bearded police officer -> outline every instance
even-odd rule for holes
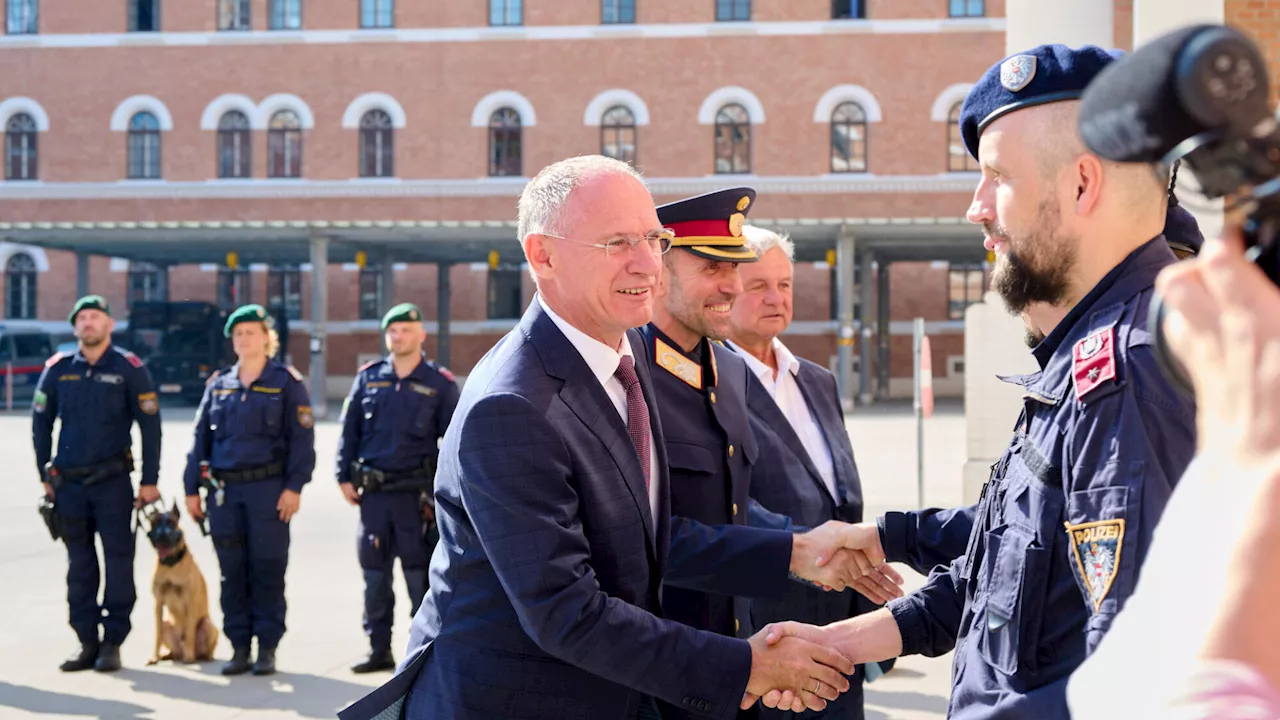
[[[47,361],[33,399],[33,437],[37,464],[47,496],[54,501],[57,520],[68,554],[67,595],[71,625],[80,640],[80,650],[60,666],[63,671],[94,670],[111,671],[121,668],[119,648],[131,630],[130,616],[137,595],[133,577],[134,537],[130,530],[130,513],[135,504],[129,473],[135,468],[131,450],[131,426],[138,423],[142,442],[142,474],[137,504],[143,504],[159,498],[157,484],[161,434],[158,400],[150,374],[135,354],[109,344],[114,323],[106,300],[92,294],[78,300],[68,318],[80,343],[75,354],[56,354]],[[98,601],[100,573],[94,539],[95,533],[101,538],[106,579],[101,606]],[[52,431],[55,418],[61,418],[56,457],[52,457]]]
[[[1176,217],[1167,207],[1167,186],[1146,167],[1112,164],[1088,153],[1077,133],[1078,100],[1087,84],[1115,56],[1095,47],[1071,49],[1055,44],[1013,56],[992,67],[971,91],[962,108],[961,127],[968,151],[981,162],[982,176],[969,211],[970,221],[983,226],[986,247],[998,257],[991,283],[1012,312],[1023,314],[1042,336],[1032,349],[1039,371],[1006,379],[1022,388],[1024,405],[1009,448],[994,467],[976,508],[885,517],[884,544],[890,559],[909,551],[931,552],[946,565],[933,572],[924,588],[872,614],[828,626],[818,633],[837,648],[858,649],[855,659],[872,660],[903,654],[939,655],[955,648],[955,669],[949,716],[968,718],[1067,718],[1065,690],[1068,677],[1095,648],[1134,588],[1153,531],[1196,446],[1194,405],[1175,391],[1159,368],[1147,323],[1155,276],[1177,259],[1162,231]],[[807,634],[786,623],[779,633]],[[958,536],[968,535],[961,553]]]
[[[396,668],[390,645],[394,606],[391,574],[398,556],[411,600],[410,618],[415,614],[426,593],[428,567],[436,540],[432,491],[438,455],[438,441],[450,423],[460,393],[451,371],[426,359],[421,347],[426,335],[418,306],[406,302],[390,309],[381,321],[388,356],[360,367],[342,411],[342,433],[337,453],[336,474],[345,499],[361,508],[356,552],[365,577],[364,629],[372,647],[368,657],[351,668],[356,674]]]

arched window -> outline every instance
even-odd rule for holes
[[[16,253],[9,258],[6,267],[6,282],[7,294],[6,317],[10,319],[36,319],[37,282],[36,277],[37,268],[34,259],[27,253]]]
[[[359,140],[360,177],[393,177],[393,123],[388,113],[382,110],[376,109],[365,112],[360,121]]]
[[[866,114],[861,106],[854,102],[846,102],[837,106],[833,112],[831,120],[831,172],[837,173],[865,172],[867,168],[867,156],[866,137],[867,125]]]
[[[750,173],[750,150],[751,136],[749,116],[746,110],[739,104],[732,104],[721,107],[717,114],[715,122],[715,172],[719,174]]]
[[[218,155],[218,178],[246,178],[251,176],[251,129],[249,120],[241,111],[234,111],[225,112],[219,120],[217,133]]]
[[[6,155],[6,180],[37,180],[37,125],[31,116],[25,113],[19,113],[10,117],[6,125],[5,139]]]
[[[280,110],[273,115],[269,123],[268,132],[269,157],[268,168],[268,176],[272,178],[296,178],[301,177],[302,136],[301,123],[297,114],[291,110]]]
[[[157,179],[161,177],[160,166],[160,125],[155,115],[145,111],[134,114],[130,120],[127,135],[128,169],[128,179]]]
[[[601,123],[601,154],[630,164],[635,164],[637,132],[635,116],[628,107],[618,105],[610,108],[604,113]]]
[[[520,176],[522,172],[522,132],[520,115],[513,109],[508,107],[497,109],[491,116],[489,130],[489,176]]]
[[[960,123],[962,102],[957,102],[951,109],[948,115],[948,170],[954,172],[968,172],[980,170],[978,162],[970,155],[964,144]]]

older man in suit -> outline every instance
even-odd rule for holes
[[[747,396],[753,433],[760,448],[750,490],[753,499],[772,510],[790,517],[797,525],[816,526],[832,520],[859,524],[863,514],[862,489],[852,447],[844,422],[835,377],[823,367],[794,355],[778,337],[791,323],[794,246],[788,238],[763,228],[747,225],[742,230],[746,246],[759,260],[738,267],[743,290],[732,307],[730,348],[738,353],[752,372]],[[757,599],[750,602],[753,629],[786,619],[823,625],[871,610],[876,606],[855,591],[826,592],[795,583],[781,599]],[[851,680],[851,690],[813,717],[859,720],[864,717],[861,686],[865,671],[861,665]],[[783,717],[783,711],[762,708],[763,717]],[[883,556],[870,557],[868,563],[883,564]],[[882,571],[897,575],[887,564]],[[882,668],[869,668],[874,676]]]
[[[843,534],[800,534],[736,526],[710,527],[670,516],[670,492],[662,430],[638,328],[651,318],[662,253],[671,246],[644,183],[629,165],[594,155],[555,163],[529,182],[519,201],[519,235],[539,292],[522,321],[483,358],[467,380],[440,454],[435,493],[440,540],[431,565],[430,590],[414,619],[409,650],[395,678],[339,715],[345,720],[407,717],[413,720],[583,719],[656,717],[655,698],[715,718],[730,718],[770,688],[788,688],[816,709],[846,690],[853,664],[825,648],[800,641],[767,648],[762,637],[740,639],[700,631],[662,617],[663,582],[735,595],[778,595],[787,587],[789,571],[819,582],[832,579],[816,564],[834,554]]]

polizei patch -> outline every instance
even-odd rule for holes
[[[1066,526],[1071,546],[1083,584],[1096,612],[1104,601],[1113,585],[1119,568],[1125,524],[1123,518]]]

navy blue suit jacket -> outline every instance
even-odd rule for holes
[[[833,519],[856,524],[862,520],[863,502],[859,475],[839,399],[835,376],[819,365],[800,358],[796,382],[830,449],[839,503],[832,497],[812,460],[787,417],[754,372],[749,374],[748,403],[752,427],[759,447],[757,464],[752,473],[751,496],[767,509],[790,517],[797,526],[815,527]],[[778,600],[760,599],[751,600],[752,631],[770,623],[791,620],[822,626],[873,610],[875,605],[852,590],[828,592],[799,583],[789,584],[785,597]],[[863,670],[860,665],[851,688],[821,714],[823,718],[863,718],[861,683]],[[764,711],[766,716],[795,717],[789,713]]]
[[[435,491],[440,540],[432,560],[429,592],[414,619],[408,652],[393,679],[340,714],[343,720],[408,717],[414,720],[595,719],[635,717],[643,694],[719,718],[734,718],[750,671],[751,653],[747,641],[697,630],[661,617],[662,582],[741,595],[779,594],[786,585],[785,567],[776,576],[760,570],[753,559],[782,532],[730,526],[715,528],[672,517],[662,429],[646,362],[636,364],[649,409],[658,462],[653,474],[661,491],[655,533],[639,458],[610,399],[579,353],[535,300],[519,325],[484,356],[467,381],[441,451]],[[641,336],[627,333],[634,353],[643,358]]]

